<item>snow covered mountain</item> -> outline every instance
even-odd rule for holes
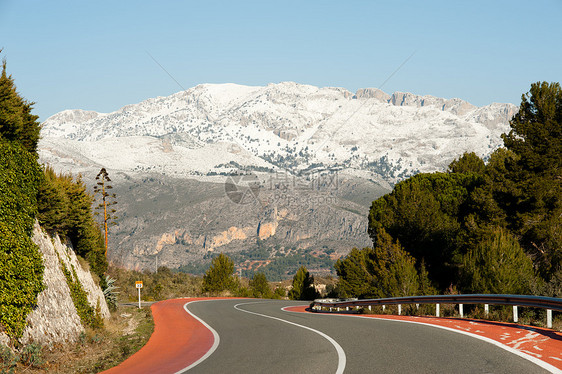
[[[508,130],[508,122],[517,110],[516,105],[495,103],[481,108],[459,99],[445,99],[399,92],[389,95],[378,89],[362,89],[354,94],[342,88],[321,88],[289,82],[260,87],[251,87],[232,84],[205,84],[165,97],[159,97],[124,107],[115,112],[106,114],[80,110],[67,110],[54,115],[44,122],[42,131],[41,154],[44,160],[54,164],[89,164],[110,165],[113,169],[131,172],[150,171],[178,177],[203,177],[232,171],[234,166],[263,170],[284,168],[296,172],[318,168],[344,168],[347,172],[380,177],[391,184],[418,172],[430,172],[442,169],[465,151],[474,151],[481,156],[486,156],[501,144],[500,134]]]
[[[367,212],[372,201],[391,190],[393,184],[413,174],[441,170],[465,151],[474,151],[484,158],[501,144],[500,135],[509,129],[509,121],[518,109],[512,104],[493,104],[477,107],[459,99],[448,99],[397,92],[389,95],[378,89],[361,89],[354,94],[342,88],[321,88],[289,82],[262,87],[251,87],[232,84],[204,84],[170,96],[153,98],[107,114],[81,110],[67,110],[54,115],[43,123],[39,152],[42,162],[51,164],[56,170],[82,174],[88,186],[94,185],[93,178],[102,166],[110,172],[118,198],[118,224],[110,237],[109,258],[113,263],[135,269],[154,269],[155,264],[197,272],[207,267],[213,252],[227,252],[247,275],[258,268],[267,272],[270,279],[292,277],[290,265],[306,263],[310,271],[334,273],[330,262],[348,253],[351,248],[371,245],[367,230]],[[242,178],[231,173],[243,173]]]

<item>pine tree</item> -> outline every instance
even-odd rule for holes
[[[68,230],[65,224],[65,219],[70,206],[69,200],[58,182],[57,175],[52,167],[46,166],[44,169],[44,174],[39,188],[38,199],[38,219],[42,227],[46,230],[65,236]]]
[[[372,274],[367,270],[366,261],[366,252],[372,251],[372,248],[366,248],[362,250],[354,247],[345,258],[338,259],[334,266],[339,278],[338,284],[341,295],[347,297],[359,297],[363,298],[369,294],[370,285],[373,280]]]
[[[454,160],[449,166],[449,172],[456,173],[468,173],[483,174],[485,169],[485,165],[484,161],[473,152],[465,152],[458,160]]]
[[[562,169],[562,90],[559,83],[538,82],[531,85],[531,91],[523,95],[519,111],[510,123],[512,129],[509,133],[502,135],[505,146],[520,157],[519,163],[524,169],[536,173],[545,173],[552,176],[560,177]]]
[[[502,136],[506,147],[518,157],[508,165],[508,177],[512,186],[504,196],[511,210],[507,215],[511,222],[510,229],[520,237],[520,243],[533,258],[540,273],[547,281],[562,261],[562,237],[559,233],[562,227],[562,90],[559,83],[538,82],[531,85],[530,91],[522,97],[521,108],[510,123],[512,129],[509,134]]]
[[[338,286],[342,294],[347,297],[372,298],[409,296],[423,294],[432,294],[436,292],[429,279],[423,261],[419,273],[415,266],[415,259],[404,250],[398,242],[393,240],[384,229],[378,228],[376,244],[373,248],[365,248],[361,250],[354,248],[346,258],[338,260],[335,266],[339,278]]]
[[[256,272],[252,278],[249,283],[250,288],[252,292],[252,296],[256,298],[272,298],[272,292],[266,277],[264,273]]]
[[[96,223],[93,218],[91,209],[93,197],[88,193],[80,175],[75,179],[69,174],[57,175],[50,166],[44,169],[44,176],[39,189],[38,208],[39,212],[38,217],[41,224],[47,229],[57,233],[62,237],[66,237],[72,243],[77,254],[85,258],[90,264],[91,269],[101,278],[107,268],[107,262],[103,237]]]
[[[314,286],[314,278],[308,271],[305,266],[301,266],[293,278],[292,284],[292,288],[288,294],[289,298],[293,300],[313,300],[319,296]]]
[[[115,192],[110,194],[108,191],[113,188],[109,183],[111,180],[105,168],[102,168],[95,178],[97,182],[93,192],[101,196],[97,199],[102,201],[94,209],[103,211],[103,223],[105,243],[105,255],[107,258],[108,240],[108,232],[109,226],[114,225],[117,218],[115,215],[116,210],[110,207],[117,204]],[[94,214],[99,215],[99,211]]]
[[[379,239],[379,229],[382,229],[395,240],[399,240],[402,247],[420,263],[424,260],[432,280],[438,283],[441,288],[447,287],[456,275],[458,267],[462,259],[462,248],[457,239],[462,228],[462,224],[468,212],[467,205],[471,191],[483,183],[482,177],[474,173],[434,173],[430,174],[418,174],[396,185],[393,192],[374,201],[370,210],[369,219],[369,232],[375,248]]]
[[[515,238],[503,229],[494,227],[481,242],[470,250],[464,257],[464,267],[463,272],[465,280],[465,288],[468,293],[514,294],[526,294],[530,292],[534,277],[533,266],[531,260],[524,252]]]
[[[228,257],[222,253],[213,259],[211,265],[203,277],[203,292],[219,293],[225,291],[233,291],[238,287],[238,282],[234,274],[234,262]]]

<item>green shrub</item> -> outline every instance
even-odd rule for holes
[[[43,353],[41,345],[32,343],[25,346],[20,350],[19,355],[19,361],[24,365],[28,367],[41,368],[45,362],[43,357]]]
[[[10,348],[4,345],[0,345],[0,373],[14,373],[15,368],[17,364],[17,357]]]
[[[66,266],[64,262],[59,258],[62,270],[65,276],[67,284],[69,287],[72,300],[74,305],[81,320],[82,324],[94,328],[99,328],[103,327],[103,321],[100,310],[99,301],[95,309],[88,303],[87,295],[80,282],[73,266],[71,264],[71,272]]]
[[[33,227],[36,210],[36,198],[41,172],[34,156],[17,145],[11,144],[0,140],[0,324],[9,337],[16,338],[21,336],[26,324],[26,318],[36,304],[38,295],[43,289],[43,266],[41,256],[38,248],[32,241],[30,237]]]

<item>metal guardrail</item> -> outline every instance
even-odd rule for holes
[[[463,318],[463,304],[485,304],[485,313],[488,314],[489,305],[509,305],[513,306],[513,316],[514,322],[518,322],[518,306],[525,307],[542,308],[547,310],[547,327],[552,329],[552,311],[562,311],[562,298],[522,295],[475,294],[463,294],[459,295],[447,295],[415,296],[374,299],[320,299],[314,300],[311,304],[312,311],[340,311],[342,307],[349,311],[351,308],[366,307],[370,310],[373,305],[393,305],[398,305],[398,314],[401,314],[401,304],[436,304],[436,316],[439,317],[439,304],[458,304],[460,317]]]

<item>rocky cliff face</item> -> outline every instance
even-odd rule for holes
[[[224,252],[231,254],[256,249],[258,245],[268,249],[272,258],[282,256],[299,249],[311,251],[327,248],[342,256],[351,248],[368,246],[370,242],[367,231],[367,203],[360,201],[352,201],[344,192],[352,193],[352,187],[342,182],[338,190],[298,190],[270,190],[264,186],[249,200],[243,203],[233,202],[225,190],[225,184],[182,179],[166,178],[137,180],[133,179],[125,180],[119,175],[114,175],[114,190],[119,197],[118,207],[122,213],[110,236],[109,251],[112,264],[140,270],[154,270],[156,265],[173,268],[199,262],[212,253]],[[371,183],[372,187],[363,186],[367,202],[387,190]]]
[[[99,306],[103,318],[108,318],[110,314],[102,291],[93,279],[89,271],[83,268],[72,249],[61,242],[59,237],[52,238],[42,231],[38,223],[36,223],[33,232],[33,241],[39,246],[45,268],[43,279],[45,290],[38,295],[38,306],[27,316],[27,326],[20,340],[24,345],[32,342],[44,345],[55,343],[73,342],[77,340],[80,334],[84,329],[74,306],[66,279],[61,269],[60,261],[64,261],[67,267],[74,267],[81,283],[88,296],[88,301],[92,307]],[[0,342],[7,343],[7,336],[0,334]]]

